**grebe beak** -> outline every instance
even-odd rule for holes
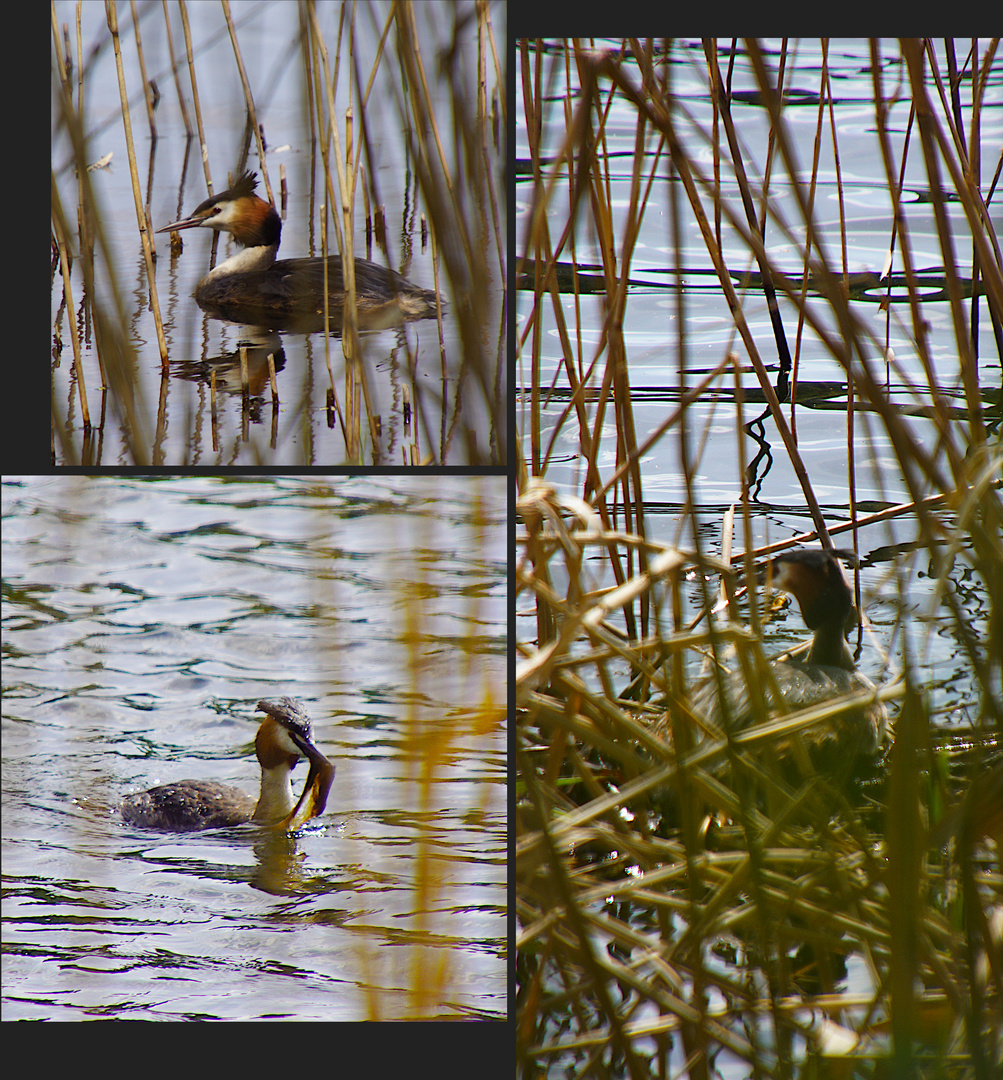
[[[299,739],[293,739],[311,763],[303,791],[291,814],[273,828],[284,830],[291,830],[297,828],[311,818],[322,814],[326,806],[327,798],[335,776],[336,768],[313,744]]]
[[[154,231],[157,233],[162,233],[172,231],[178,231],[189,228],[201,226],[206,223],[206,215],[195,215],[181,220]]]

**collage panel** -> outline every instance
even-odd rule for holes
[[[3,1020],[458,1020],[494,1022],[504,1046],[508,1007],[508,530],[505,477],[409,475],[392,476],[8,476],[3,478],[3,807],[6,898]]]
[[[204,3],[130,9],[57,0],[53,7],[52,64],[51,463],[60,467],[503,467],[508,465],[506,106],[506,5],[436,0],[420,3]]]
[[[551,38],[515,30],[512,69],[517,477],[514,567],[516,1076],[530,1078],[989,1077],[1003,1071],[1003,745],[1003,411],[1000,398],[1003,291],[998,183],[1003,165],[1003,67],[998,38]]]

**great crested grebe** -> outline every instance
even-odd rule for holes
[[[305,811],[302,820],[322,814],[336,768],[313,743],[311,722],[301,703],[286,697],[275,701],[260,701],[256,707],[267,714],[255,737],[256,755],[261,768],[261,789],[257,803],[239,789],[211,781],[185,780],[160,786],[126,797],[121,806],[122,817],[130,824],[165,831],[191,831],[238,825],[250,822],[276,829],[292,828],[300,823],[300,811]],[[309,774],[298,803],[294,801],[291,785],[291,771],[302,756],[310,761]]]
[[[245,249],[213,268],[198,284],[194,296],[201,306],[226,317],[255,321],[273,316],[318,316],[324,313],[325,259],[304,258],[275,261],[281,238],[281,221],[275,209],[256,194],[257,174],[245,171],[230,189],[203,201],[190,216],[155,231],[159,233],[202,227],[229,233]],[[356,310],[360,329],[380,329],[401,324],[406,320],[436,317],[436,294],[409,282],[401,274],[364,259],[355,259]],[[346,298],[341,257],[331,256],[326,259],[328,308],[332,324],[340,327]]]
[[[746,678],[740,670],[729,671],[703,678],[690,699],[691,710],[721,730],[736,733],[779,714],[798,711],[856,693],[875,692],[874,684],[856,670],[844,634],[854,608],[852,595],[837,558],[855,559],[852,553],[817,549],[794,549],[772,559],[773,586],[794,595],[806,624],[815,634],[807,658],[773,661],[760,689],[767,712],[757,711]],[[815,765],[827,767],[875,754],[885,739],[888,712],[882,702],[871,699],[849,706],[833,718],[805,729],[801,736]],[[662,735],[670,734],[672,715],[664,713],[652,726]],[[783,741],[775,747],[782,758],[791,747]]]

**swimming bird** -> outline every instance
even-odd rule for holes
[[[156,230],[160,233],[201,227],[230,233],[243,250],[215,267],[197,285],[194,299],[207,311],[235,321],[272,323],[297,317],[323,317],[325,294],[331,324],[335,329],[342,325],[346,295],[341,257],[276,260],[281,238],[282,222],[273,206],[256,195],[257,173],[244,172],[231,188],[202,202],[190,216]],[[360,329],[380,329],[400,325],[411,319],[435,318],[437,309],[436,293],[413,284],[397,272],[365,259],[354,259],[357,322]]]
[[[771,562],[773,586],[792,594],[797,601],[806,625],[815,633],[806,659],[774,660],[754,694],[742,670],[731,670],[704,678],[696,687],[689,702],[692,712],[724,732],[735,734],[774,717],[831,702],[852,695],[869,695],[829,718],[800,731],[813,763],[832,766],[858,756],[874,755],[884,741],[888,719],[885,705],[874,698],[875,683],[857,671],[845,639],[847,624],[855,621],[853,598],[839,562],[839,557],[854,559],[853,553],[819,549],[797,549],[777,555]],[[671,714],[666,714],[653,726],[665,735],[671,727]],[[773,744],[781,758],[791,749],[789,738]]]
[[[237,788],[212,781],[195,779],[174,782],[128,796],[121,804],[122,818],[130,824],[155,830],[185,832],[252,823],[277,829],[295,828],[300,822],[300,811],[306,811],[303,820],[322,814],[335,773],[335,766],[322,754],[313,741],[311,721],[301,703],[288,696],[275,701],[261,700],[256,707],[267,714],[255,737],[255,751],[261,770],[260,794],[256,801]],[[291,785],[291,771],[302,756],[310,761],[309,773],[299,801],[294,801]]]

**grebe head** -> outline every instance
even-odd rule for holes
[[[317,816],[323,812],[335,768],[313,743],[311,720],[300,702],[288,697],[274,701],[259,700],[257,708],[267,714],[256,735],[255,748],[262,774],[261,793],[252,820],[265,824],[289,826],[313,789],[313,803],[307,816]],[[290,782],[292,770],[301,757],[306,757],[310,763],[310,771],[300,801],[293,807]]]
[[[272,248],[277,253],[281,237],[281,220],[272,206],[256,195],[257,173],[245,172],[230,189],[203,201],[190,216],[155,231],[159,233],[202,227],[230,233],[240,245],[250,248]]]
[[[852,594],[838,561],[841,558],[856,564],[856,556],[850,551],[818,549],[797,549],[780,554],[772,560],[773,585],[793,595],[798,602],[806,626],[816,633],[808,659],[808,663],[828,665],[853,671],[854,663],[843,636],[849,627],[856,624],[857,615]]]
[[[287,829],[323,812],[336,769],[313,743],[311,720],[300,703],[288,696],[275,701],[259,700],[257,708],[267,714],[256,735],[255,744],[256,753],[261,769],[261,792],[251,820],[275,828]],[[294,807],[291,785],[291,772],[301,756],[307,758],[310,763],[309,773],[299,800]]]

